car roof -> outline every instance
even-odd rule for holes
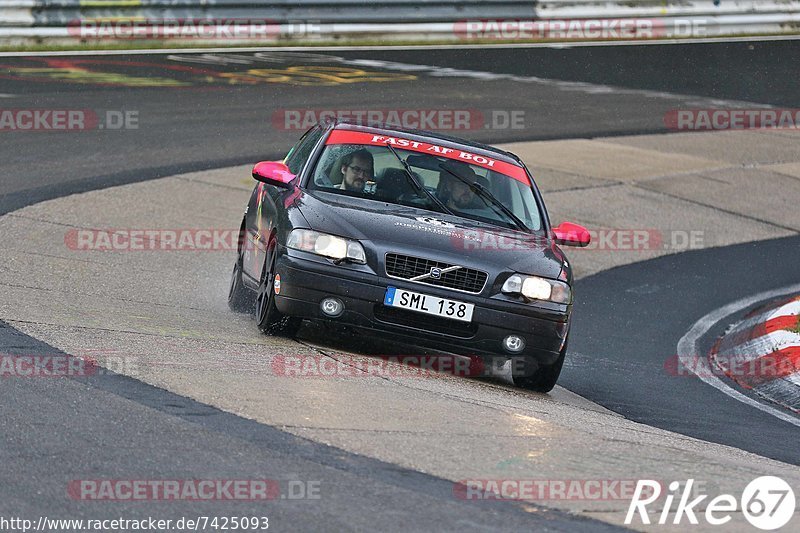
[[[520,158],[514,154],[492,146],[444,134],[421,130],[408,129],[381,123],[374,123],[367,125],[339,119],[325,123],[332,129],[367,132],[391,136],[399,136],[433,144],[439,144],[446,147],[459,148],[469,147],[474,153],[495,158],[525,168]]]

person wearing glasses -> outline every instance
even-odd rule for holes
[[[363,192],[366,182],[373,180],[374,172],[374,162],[372,154],[368,150],[361,148],[349,154],[342,159],[341,172],[344,180],[336,188],[354,192]]]

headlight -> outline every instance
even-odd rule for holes
[[[287,247],[293,249],[305,251],[333,259],[339,261],[347,260],[355,263],[366,264],[366,259],[363,247],[359,242],[310,230],[302,229],[295,229],[291,233],[287,241]]]
[[[502,288],[502,292],[508,294],[518,294],[528,299],[535,300],[542,300],[568,304],[571,300],[571,291],[569,285],[563,282],[534,276],[527,276],[514,274],[505,282]]]

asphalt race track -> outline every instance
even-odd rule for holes
[[[662,46],[459,50],[331,51],[206,54],[27,57],[0,57],[0,103],[5,108],[94,109],[102,123],[108,112],[134,112],[138,127],[57,133],[2,132],[1,215],[47,199],[176,174],[280,157],[301,132],[279,126],[286,110],[373,107],[469,109],[486,118],[494,111],[524,111],[524,129],[493,129],[488,121],[458,135],[490,143],[667,132],[663,117],[673,109],[720,106],[747,109],[766,105],[800,108],[797,72],[800,41]],[[152,514],[142,502],[119,502],[94,508],[64,497],[65,483],[91,472],[112,479],[197,478],[268,478],[280,480],[283,500],[290,480],[319,480],[325,497],[268,506],[269,520],[299,530],[473,530],[478,529],[600,531],[614,526],[525,502],[464,502],[454,497],[451,481],[305,439],[112,372],[83,379],[0,381],[0,401],[5,410],[0,435],[0,509],[4,515],[91,517]],[[569,357],[559,385],[634,421],[740,449],[799,466],[798,428],[719,393],[698,380],[670,375],[667,362],[676,354],[678,341],[704,314],[746,296],[798,283],[799,238],[789,238],[688,252],[611,269],[579,280]],[[159,517],[250,514],[251,506],[240,502],[159,502]],[[0,321],[0,353],[54,353],[58,351]],[[737,316],[715,325],[700,342],[705,351]],[[69,428],[53,436],[53,425]],[[433,75],[443,67],[458,70]]]
[[[633,420],[714,442],[721,442],[795,465],[800,464],[800,450],[791,443],[799,428],[735,401],[696,379],[676,372],[677,341],[706,313],[747,296],[798,283],[796,263],[800,249],[800,238],[790,238],[677,254],[613,269],[578,281],[577,288],[582,296],[575,309],[575,341],[571,346],[572,356],[560,382],[567,388]],[[715,325],[701,341],[700,355],[706,355],[714,341],[736,317]],[[769,276],[753,276],[759,271],[769,271]]]
[[[311,442],[125,377],[111,374],[74,379],[53,379],[44,384],[23,380],[6,380],[0,392],[4,413],[1,481],[3,516],[42,516],[91,519],[124,517],[139,519],[149,516],[176,521],[182,517],[268,516],[273,527],[313,531],[428,529],[458,531],[502,527],[515,530],[586,531],[617,530],[613,526],[538,507],[534,510],[509,502],[472,502],[455,499],[451,482]],[[268,479],[280,482],[280,495],[272,502],[203,501],[199,503],[160,501],[148,508],[140,502],[84,502],[64,497],[66,485],[86,472],[103,472],[102,479]],[[13,353],[59,353],[39,342],[20,335],[7,327],[1,328],[4,350]],[[52,428],[65,425],[69,428],[54,438]],[[291,485],[303,487],[292,492]]]

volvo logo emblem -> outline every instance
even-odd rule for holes
[[[430,279],[439,280],[443,274],[456,271],[464,267],[456,265],[445,268],[433,267],[427,273],[416,276],[408,279],[411,281],[419,281],[430,278]]]

